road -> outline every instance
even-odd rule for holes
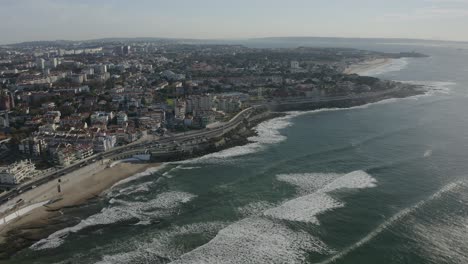
[[[265,103],[255,105],[240,112],[230,120],[223,125],[210,129],[208,128],[201,130],[185,133],[179,133],[169,137],[161,138],[157,140],[145,140],[136,142],[123,146],[114,148],[106,152],[96,154],[67,167],[53,172],[49,174],[25,183],[0,196],[0,205],[12,199],[20,194],[33,188],[53,180],[87,165],[105,159],[111,159],[124,156],[128,153],[131,154],[138,152],[144,153],[147,149],[153,148],[157,148],[163,145],[170,145],[177,146],[181,143],[188,141],[199,140],[205,140],[222,135],[236,127],[257,108],[265,106],[273,106],[285,104],[299,103],[327,102],[354,99],[362,99],[393,93],[399,90],[395,88],[379,92],[374,92],[357,95],[348,95],[328,97],[302,98],[293,98],[285,100],[276,100]]]
[[[161,138],[157,141],[151,140],[146,140],[114,148],[106,152],[98,153],[86,159],[80,161],[69,166],[52,172],[41,177],[25,183],[0,196],[0,205],[12,199],[22,193],[53,180],[57,179],[80,168],[101,160],[108,159],[112,159],[117,156],[124,156],[128,152],[133,153],[137,151],[143,152],[147,149],[154,148],[167,144],[172,144],[176,145],[181,142],[198,139],[209,139],[223,134],[233,129],[234,128],[247,117],[249,116],[256,107],[252,107],[244,110],[239,113],[229,121],[221,126],[211,129],[206,129],[195,131],[188,133],[178,133],[171,137]]]

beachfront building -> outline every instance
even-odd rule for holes
[[[92,156],[94,152],[93,149],[93,145],[91,144],[83,144],[75,146],[75,155],[78,160],[84,159],[88,158]]]
[[[93,146],[94,152],[103,152],[107,151],[111,149],[116,146],[117,141],[117,137],[115,135],[111,135],[109,136],[103,136],[96,138],[93,142]]]
[[[17,184],[24,180],[25,178],[29,178],[33,177],[36,173],[35,166],[30,160],[25,160],[17,162],[5,167],[0,167],[0,183],[3,184],[13,184],[11,185]]]
[[[82,144],[74,145],[65,143],[61,143],[56,146],[50,149],[50,153],[54,163],[60,166],[68,166],[80,160],[88,158],[92,156],[94,152],[93,148],[93,144]]]

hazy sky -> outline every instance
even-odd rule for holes
[[[63,39],[76,40],[110,37],[175,37],[198,38],[243,38],[277,36],[374,37],[399,38],[415,38],[457,40],[468,40],[468,0],[326,0],[320,1],[308,0],[139,0],[0,0],[0,43],[9,43],[22,41]]]

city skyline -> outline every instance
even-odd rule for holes
[[[296,0],[290,2],[257,0],[220,3],[212,0],[206,0],[194,2],[182,0],[168,2],[143,0],[130,2],[119,0],[115,1],[105,0],[95,2],[87,0],[77,1],[44,0],[40,1],[24,0],[2,0],[0,4],[0,15],[8,22],[0,25],[1,45],[26,41],[63,39],[68,40],[83,40],[113,37],[117,38],[148,37],[205,39],[241,39],[261,37],[333,37],[356,38],[398,38],[463,41],[468,41],[462,26],[468,24],[468,0],[429,0],[391,1],[393,2],[360,0],[351,3],[337,0],[324,2]]]

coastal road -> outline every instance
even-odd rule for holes
[[[239,113],[223,125],[210,129],[209,128],[197,131],[186,133],[178,133],[171,137],[161,138],[158,140],[146,140],[141,142],[137,142],[123,146],[114,148],[106,152],[96,154],[86,159],[80,161],[67,167],[51,172],[51,173],[27,182],[19,186],[4,194],[0,198],[0,205],[5,203],[10,200],[29,190],[46,183],[59,178],[78,169],[96,162],[99,162],[104,159],[111,159],[120,156],[124,156],[128,153],[143,152],[147,149],[156,147],[167,144],[173,144],[177,145],[179,142],[190,141],[196,139],[208,139],[219,136],[231,130],[237,126],[257,108],[257,106],[245,109]]]
[[[372,92],[356,95],[347,95],[327,97],[301,98],[296,98],[281,100],[273,100],[266,103],[259,103],[240,112],[226,123],[214,128],[204,128],[206,129],[191,132],[174,134],[174,136],[161,138],[157,140],[145,140],[136,142],[123,146],[114,148],[106,152],[96,154],[67,167],[53,172],[49,174],[25,183],[0,196],[0,205],[10,200],[24,192],[48,182],[59,178],[80,168],[105,159],[113,159],[140,152],[142,153],[151,148],[157,148],[163,145],[169,145],[178,146],[184,142],[196,140],[205,140],[222,135],[230,131],[239,125],[243,120],[247,118],[258,108],[262,107],[277,106],[289,104],[297,104],[321,102],[330,102],[334,101],[370,98],[398,92],[400,88],[391,89],[379,92]]]

